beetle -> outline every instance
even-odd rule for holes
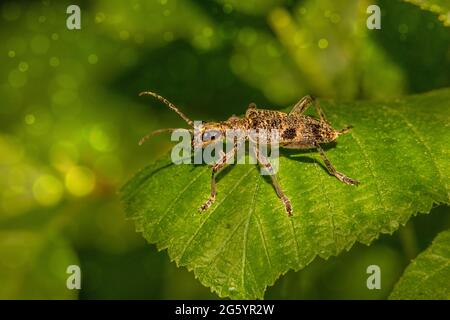
[[[227,120],[219,122],[207,122],[203,124],[193,141],[199,141],[199,146],[203,148],[212,143],[217,143],[225,140],[227,130],[239,130],[244,133],[253,130],[278,130],[279,134],[278,142],[280,147],[292,149],[317,149],[329,173],[345,184],[352,185],[358,185],[359,181],[355,180],[336,170],[322,149],[321,144],[333,142],[341,135],[349,132],[352,127],[348,126],[340,130],[334,129],[327,120],[317,100],[308,94],[296,103],[289,113],[273,110],[259,109],[254,103],[250,103],[243,118],[232,116]],[[234,144],[233,148],[226,153],[221,152],[219,159],[212,165],[211,184],[211,189],[209,197],[199,210],[204,212],[214,203],[217,193],[215,175],[227,165],[227,160],[234,157],[241,141]],[[281,187],[271,164],[266,157],[259,152],[257,144],[253,150],[259,164],[268,171],[278,197],[281,199],[288,216],[292,216],[293,210],[291,203]],[[194,127],[194,122],[185,115],[173,104],[165,98],[153,92],[146,91],[139,94],[141,96],[153,96],[174,111],[192,127]],[[177,130],[174,128],[155,130],[142,138],[138,144],[142,145],[150,136],[163,132]],[[319,119],[304,114],[311,105],[315,107]],[[244,137],[244,141],[252,139],[248,134]],[[188,130],[194,132],[193,128]]]

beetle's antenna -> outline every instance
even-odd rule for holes
[[[149,91],[145,91],[140,93],[139,96],[149,95],[154,97],[161,101],[162,102],[167,106],[178,114],[184,120],[191,126],[193,126],[193,121],[191,120],[185,115],[173,104],[165,98],[155,93]]]
[[[348,126],[340,130],[336,131],[338,135],[344,134],[350,132],[350,130],[354,127],[351,125]]]
[[[143,144],[151,137],[158,134],[166,132],[172,132],[176,130],[187,130],[192,133],[193,131],[192,129],[176,128],[163,128],[165,129],[160,129],[150,132],[140,139],[138,144],[141,146]]]

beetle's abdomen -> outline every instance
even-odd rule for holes
[[[249,129],[259,130],[262,129],[270,131],[271,130],[278,130],[279,134],[280,143],[283,147],[293,143],[297,147],[305,148],[312,147],[318,143],[325,143],[333,141],[337,137],[335,130],[327,123],[309,116],[303,116],[289,115],[280,111],[256,109],[249,109],[246,114],[246,118],[249,122]]]
[[[328,124],[312,117],[306,116],[289,116],[283,125],[280,129],[280,142],[281,146],[295,148],[309,148],[313,147],[318,143],[325,143],[333,141],[336,137],[336,131]]]
[[[303,116],[303,126],[301,126],[300,134],[302,135],[303,140],[308,143],[314,144],[315,143],[326,143],[335,140],[337,136],[335,130],[327,123],[314,118],[307,116]]]

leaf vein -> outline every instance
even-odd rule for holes
[[[437,162],[432,155],[432,153],[431,149],[425,141],[425,140],[414,125],[403,115],[399,112],[392,108],[389,108],[385,106],[383,106],[384,109],[389,111],[393,114],[394,114],[403,121],[407,125],[410,130],[419,141],[426,150],[428,152],[426,152],[437,174],[440,181],[444,187],[446,191],[447,195],[447,200],[449,200],[450,198],[449,190],[446,183],[443,178],[443,175],[437,164]]]
[[[255,189],[254,194],[252,198],[252,202],[249,209],[249,212],[246,225],[244,230],[243,243],[243,247],[242,268],[242,287],[245,288],[245,273],[246,261],[247,257],[246,256],[247,252],[248,232],[249,226],[252,215],[254,213],[255,209],[255,205],[256,201],[255,201],[259,184],[259,179],[256,179]]]
[[[173,208],[176,203],[189,188],[192,185],[199,179],[199,177],[203,175],[209,168],[207,166],[207,168],[203,170],[188,183],[177,195],[173,201],[171,201],[171,202],[167,208],[155,224],[155,226],[159,226],[161,222],[167,215],[170,209]],[[156,229],[157,228],[154,228],[152,234],[150,235],[150,239],[152,237]]]
[[[230,190],[224,197],[214,208],[202,222],[194,234],[188,241],[184,247],[177,260],[180,261],[183,257],[187,249],[188,249],[192,242],[196,237],[202,229],[205,224],[212,215],[216,210],[224,201],[237,187],[250,173],[253,169],[253,167],[251,167],[247,172],[247,173],[240,178],[233,186]]]

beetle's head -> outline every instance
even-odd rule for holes
[[[201,123],[201,124],[197,126],[194,125],[194,133],[193,146],[199,148],[203,148],[211,144],[222,142],[225,140],[226,134],[226,127],[222,123],[212,122]]]

